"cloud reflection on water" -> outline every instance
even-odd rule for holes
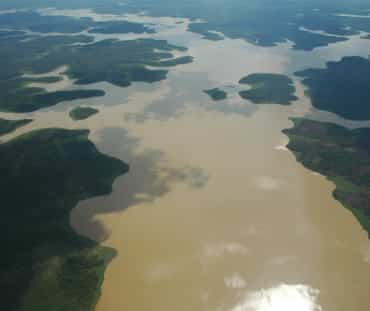
[[[243,301],[231,309],[233,311],[319,311],[323,309],[317,303],[317,299],[319,294],[319,290],[301,284],[295,285],[282,284],[275,287],[254,292],[246,296]]]

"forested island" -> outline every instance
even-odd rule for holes
[[[240,91],[239,94],[243,99],[249,100],[256,104],[273,104],[288,105],[298,98],[294,95],[295,91],[295,88],[291,79],[285,75],[277,74],[255,73],[242,78],[238,83],[244,85],[250,85],[250,90]]]
[[[370,238],[370,142],[370,128],[366,128],[351,130],[332,124],[313,121],[306,119],[293,119],[294,127],[283,131],[290,139],[287,147],[293,151],[298,161],[308,168],[314,171],[326,176],[335,183],[336,187],[334,193],[334,197],[353,213],[367,232]]]
[[[99,111],[100,110],[90,107],[79,107],[72,109],[69,113],[70,117],[74,120],[76,121],[80,120],[84,120],[98,113]]]
[[[227,98],[227,93],[224,91],[218,88],[214,88],[212,89],[204,90],[204,92],[212,98],[212,100],[216,101],[223,100]]]
[[[88,139],[88,130],[45,129],[31,132],[0,145],[0,195],[2,199],[2,213],[0,231],[0,238],[3,250],[0,260],[0,288],[2,295],[2,308],[8,311],[23,310],[92,311],[100,294],[100,288],[106,266],[115,254],[114,250],[100,246],[95,242],[79,235],[71,228],[69,218],[70,212],[80,200],[111,192],[114,179],[129,170],[127,164],[100,153]]]

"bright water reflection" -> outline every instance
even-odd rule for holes
[[[165,310],[300,311],[334,311],[365,310],[368,306],[368,294],[370,290],[369,255],[370,246],[366,234],[351,214],[332,198],[333,185],[324,178],[303,168],[286,149],[287,138],[280,132],[291,125],[290,117],[316,116],[299,80],[295,80],[299,100],[291,106],[257,106],[240,99],[238,81],[242,76],[256,72],[290,73],[309,67],[322,67],[327,60],[339,59],[345,55],[365,55],[370,49],[370,41],[354,36],[347,41],[306,52],[292,50],[289,42],[268,48],[253,45],[241,40],[206,41],[196,34],[186,31],[187,21],[155,17],[97,15],[89,11],[64,11],[47,10],[45,14],[67,14],[73,16],[94,16],[95,20],[126,19],[153,24],[159,32],[152,36],[189,47],[187,53],[194,56],[194,63],[171,68],[167,80],[149,85],[138,83],[124,89],[104,83],[86,86],[106,90],[106,97],[65,103],[33,113],[34,122],[16,132],[13,136],[37,128],[51,127],[90,128],[90,137],[101,151],[131,163],[131,173],[118,179],[111,195],[81,202],[72,214],[72,224],[80,233],[100,240],[118,250],[118,255],[107,270],[101,298],[97,311],[144,310]],[[77,104],[96,106],[100,112],[91,118],[77,123],[70,120],[67,112]],[[217,87],[228,91],[229,98],[218,103],[212,102],[202,90]],[[340,124],[348,121],[321,114],[322,118],[331,118]],[[94,39],[99,40],[113,36],[97,35]],[[361,124],[353,122],[353,128]]]
[[[313,289],[304,285],[295,285],[281,284],[281,285],[268,289],[263,289],[248,295],[243,301],[232,309],[232,311],[319,311],[323,309],[317,304],[317,300],[319,293],[318,289]]]

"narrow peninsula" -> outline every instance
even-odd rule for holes
[[[9,120],[0,118],[0,136],[3,135],[7,134],[12,132],[18,128],[24,126],[28,124],[33,121],[31,119],[13,120]]]

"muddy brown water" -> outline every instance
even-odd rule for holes
[[[369,309],[370,275],[370,243],[365,232],[351,213],[332,198],[333,184],[324,177],[304,168],[285,147],[288,141],[282,130],[293,126],[289,118],[308,115],[341,124],[349,122],[333,115],[313,110],[300,82],[296,80],[298,100],[292,106],[254,105],[239,98],[237,81],[246,74],[256,72],[288,73],[311,66],[323,66],[326,60],[339,58],[348,54],[365,55],[370,43],[356,35],[346,42],[308,52],[292,51],[289,42],[270,48],[257,47],[240,40],[207,41],[186,31],[186,25],[177,23],[177,19],[161,19],[149,18],[150,22],[158,22],[159,33],[154,36],[189,47],[188,54],[194,56],[194,63],[171,69],[167,80],[150,85],[138,83],[129,88],[123,89],[103,83],[91,86],[103,88],[107,93],[106,97],[63,104],[31,114],[36,121],[3,139],[10,138],[33,129],[47,127],[90,128],[92,140],[101,151],[130,163],[131,171],[115,181],[112,194],[81,202],[71,215],[71,223],[77,231],[117,250],[118,255],[107,268],[97,311],[150,310],[313,311],[319,310],[334,311],[365,310]],[[78,104],[96,106],[101,112],[87,120],[78,122],[71,121],[67,112]],[[213,103],[201,90],[218,86],[229,93],[228,100]],[[90,16],[92,12],[82,11],[79,15]],[[352,122],[351,127],[368,124]],[[0,114],[4,117],[20,117],[10,114]],[[62,14],[78,14],[69,11]],[[138,20],[148,17],[138,16]]]

